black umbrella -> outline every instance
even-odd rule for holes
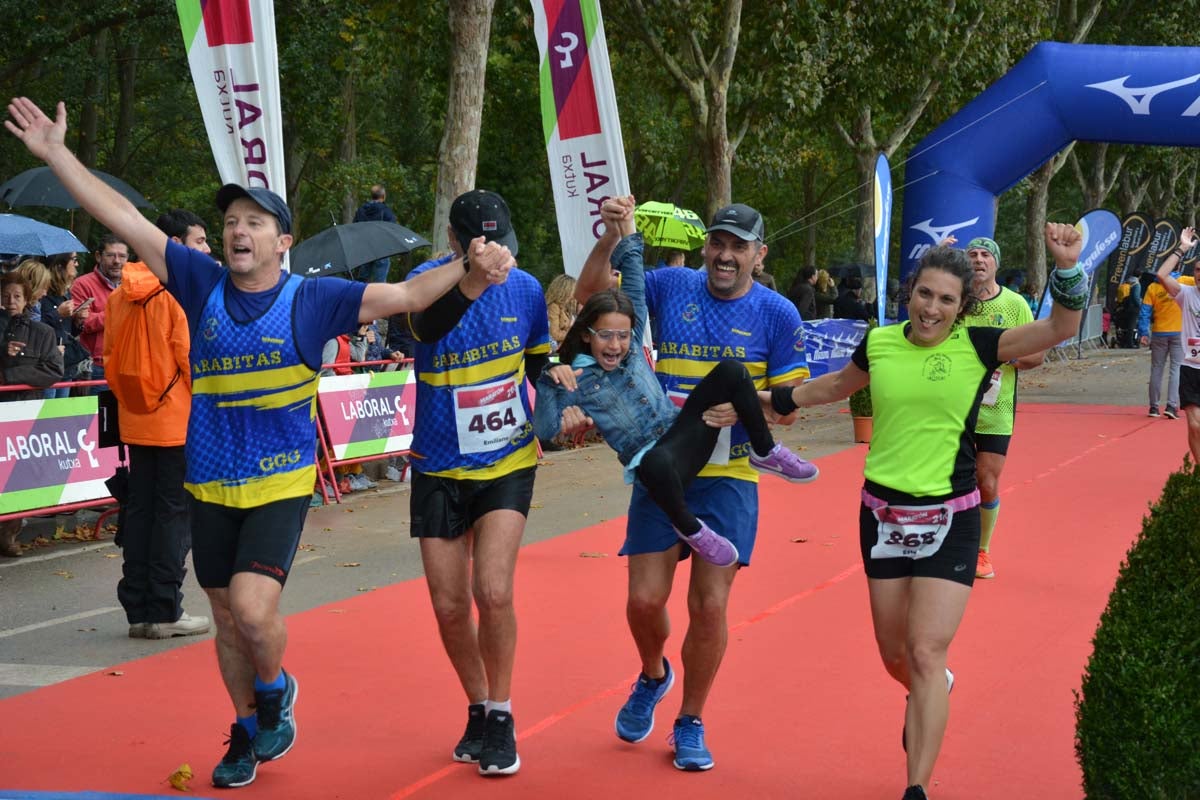
[[[382,221],[367,221],[333,226],[307,239],[291,251],[291,272],[308,277],[313,277],[344,272],[366,263],[423,247],[432,246],[430,242],[407,228],[395,223]]]
[[[49,167],[44,166],[27,170],[12,178],[0,186],[0,198],[10,206],[39,206],[69,209],[77,209],[81,207],[65,188]],[[154,207],[148,200],[125,181],[112,175],[96,170],[89,170],[98,178],[129,200],[137,207]]]

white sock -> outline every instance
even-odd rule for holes
[[[485,701],[485,713],[489,713],[494,710],[502,711],[507,713],[511,713],[512,709],[511,699],[500,702],[490,700]]]

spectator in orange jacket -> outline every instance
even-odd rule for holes
[[[190,339],[186,315],[181,307],[144,263],[125,263],[121,283],[107,299],[107,333],[104,354],[110,388],[117,397],[120,436],[129,449],[129,494],[122,502],[120,525],[124,558],[122,578],[117,587],[118,598],[127,615],[129,637],[158,639],[206,633],[211,626],[208,617],[188,615],[183,609],[181,585],[187,572],[184,563],[191,544],[190,499],[184,488],[186,431],[191,407]],[[197,250],[208,253],[204,222],[192,212],[173,210],[160,216],[156,224],[171,238]],[[114,343],[129,342],[125,326],[144,326],[149,330],[149,348],[123,347],[114,351]]]

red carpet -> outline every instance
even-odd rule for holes
[[[612,734],[613,718],[638,667],[624,621],[625,564],[617,556],[624,518],[532,545],[520,554],[517,588],[521,630],[514,693],[522,768],[515,778],[487,780],[448,758],[465,720],[464,700],[439,644],[423,582],[399,584],[289,618],[288,666],[300,681],[298,745],[284,760],[260,767],[258,780],[238,797],[285,798],[489,798],[750,797],[898,798],[904,789],[904,763],[899,741],[904,692],[884,674],[875,651],[856,539],[857,499],[864,447],[819,460],[823,475],[814,485],[794,487],[771,478],[762,483],[762,522],[752,567],[738,577],[730,609],[731,643],[705,716],[717,768],[706,774],[684,774],[672,769],[666,738],[681,695],[678,685],[660,707],[655,732],[641,745],[625,745]],[[993,549],[998,579],[978,582],[950,658],[958,678],[947,737],[930,795],[938,800],[1020,797],[1059,800],[1081,796],[1073,748],[1073,702],[1096,623],[1120,563],[1148,507],[1187,449],[1182,423],[1146,419],[1131,407],[1025,406],[1003,478],[1002,510]],[[195,794],[217,796],[207,781],[231,718],[209,642],[118,666],[122,677],[97,673],[0,702],[0,799],[5,789],[171,794],[166,776],[185,761],[196,771]],[[674,631],[667,653],[675,664],[684,628],[685,565],[672,600]]]

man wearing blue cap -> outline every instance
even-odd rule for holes
[[[127,240],[185,310],[191,334],[192,409],[187,432],[185,485],[193,499],[193,559],[197,578],[209,597],[217,630],[216,646],[220,671],[236,713],[225,756],[212,772],[215,787],[241,787],[255,780],[257,764],[284,756],[294,744],[296,732],[293,711],[299,687],[295,677],[281,668],[287,635],[278,602],[299,542],[315,476],[315,396],[323,342],[368,321],[433,305],[429,315],[441,314],[446,331],[485,289],[506,279],[512,256],[503,245],[472,240],[468,273],[461,258],[403,284],[365,284],[335,279],[304,279],[281,270],[284,255],[292,243],[292,216],[284,200],[269,189],[226,184],[217,192],[216,203],[223,215],[224,268],[206,254],[173,242],[125,199],[89,172],[65,146],[66,110],[60,101],[54,122],[27,98],[13,99],[5,125],[36,156],[45,161],[76,200],[99,221]]]
[[[736,203],[715,212],[702,250],[705,270],[653,270],[644,275],[649,314],[659,320],[657,375],[667,394],[682,398],[724,357],[743,362],[759,389],[801,382],[808,376],[798,314],[792,302],[754,281],[753,268],[766,254],[763,219],[756,209]],[[686,506],[735,545],[740,561],[725,568],[693,558],[688,588],[689,624],[682,646],[683,696],[673,731],[674,767],[687,771],[708,771],[716,763],[707,745],[702,714],[728,642],[726,608],[739,565],[749,565],[756,536],[758,505],[756,470],[749,466],[750,440],[729,403],[708,409],[703,415],[710,426],[724,428],[709,463],[685,492]],[[654,727],[654,709],[674,684],[675,672],[663,653],[671,626],[666,607],[678,562],[689,555],[664,512],[653,502],[640,482],[633,485],[626,538],[620,553],[629,556],[627,618],[642,670],[615,722],[616,736],[629,743],[645,741]],[[577,298],[608,288],[607,265],[598,260],[586,266],[577,283]],[[633,205],[633,197],[606,199],[604,209]],[[640,232],[625,236],[618,247],[642,247]]]
[[[975,429],[977,482],[981,497],[981,534],[976,576],[987,580],[996,577],[989,550],[1000,506],[998,483],[1005,461],[1015,422],[1017,374],[1019,370],[1031,369],[1043,363],[1045,355],[1043,351],[1002,366],[993,373],[990,386],[984,396]],[[1032,322],[1033,316],[1027,303],[1019,294],[999,285],[996,278],[1000,261],[1000,248],[992,238],[976,237],[968,243],[966,250],[974,272],[973,291],[979,302],[975,310],[965,317],[965,325],[1010,328]]]

